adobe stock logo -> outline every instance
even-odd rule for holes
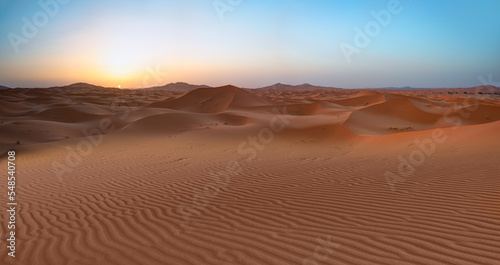
[[[145,69],[147,73],[143,78],[142,82],[143,88],[145,88],[162,85],[164,82],[164,80],[167,75],[167,73],[161,71],[160,65],[158,64],[157,63],[154,69],[152,66],[147,66]]]
[[[225,17],[224,17],[226,12],[230,12],[234,11],[236,7],[242,4],[243,0],[214,0],[213,3],[214,8],[216,11],[219,17],[220,21],[224,21]]]
[[[493,80],[493,75],[494,74],[490,73],[487,78],[487,79],[483,76],[478,76],[478,79],[481,84],[482,85],[484,86],[489,85],[497,87],[500,87],[500,82],[496,81]]]
[[[9,32],[7,36],[16,54],[20,51],[21,44],[27,44],[29,41],[37,36],[41,28],[44,28],[49,23],[50,19],[55,17],[59,13],[60,9],[60,5],[65,5],[71,0],[39,0],[38,3],[41,9],[33,14],[30,20],[25,16],[21,19],[23,23],[20,34]]]
[[[404,8],[399,0],[390,0],[387,5],[387,8],[376,12],[371,10],[371,15],[373,19],[365,24],[364,29],[358,27],[354,27],[355,35],[353,39],[352,44],[345,42],[341,42],[339,46],[347,62],[348,63],[352,63],[352,54],[360,54],[362,50],[366,48],[371,44],[372,40],[382,33],[382,29],[388,27],[392,21],[394,15],[400,14]]]

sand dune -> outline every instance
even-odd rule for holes
[[[422,130],[434,129],[434,125],[442,116],[424,111],[416,107],[412,102],[407,99],[392,99],[381,103],[358,110],[354,110],[344,124],[350,130],[359,134],[375,134],[373,135],[393,133],[397,131],[390,129],[395,128],[401,129],[411,127],[411,129]]]
[[[500,180],[497,176],[500,124],[499,98],[495,96],[450,95],[432,96],[425,91],[406,91],[400,94],[380,91],[310,90],[311,85],[251,90],[228,86],[214,88],[197,88],[188,92],[157,88],[150,90],[116,90],[81,83],[68,87],[22,90],[8,89],[0,91],[0,145],[1,163],[6,164],[6,151],[16,149],[19,206],[17,230],[18,252],[13,263],[5,247],[1,250],[0,260],[7,264],[372,264],[497,264],[500,259]],[[7,213],[2,210],[0,229],[5,238]],[[7,196],[0,196],[5,206]],[[5,180],[0,187],[7,191]]]
[[[330,100],[330,102],[345,106],[366,106],[375,103],[380,103],[384,101],[385,101],[385,95],[381,93],[370,91],[363,91],[351,97],[345,99],[335,100]]]
[[[202,113],[219,113],[229,109],[240,108],[245,108],[259,106],[269,105],[270,101],[258,97],[242,89],[232,86],[222,86],[224,87],[210,88],[201,88],[190,91],[180,97],[173,99],[169,99],[164,101],[151,103],[149,106],[155,108],[165,108]]]

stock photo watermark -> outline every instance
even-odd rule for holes
[[[7,242],[7,249],[9,249],[8,255],[11,257],[15,257],[16,253],[16,215],[17,211],[16,182],[16,152],[12,150],[7,153],[8,157],[7,158],[7,176],[8,174],[7,183],[7,196],[8,200],[7,205],[7,211],[9,218],[7,224],[7,229],[10,230],[7,234],[8,235]]]
[[[487,79],[483,76],[482,75],[478,77],[478,81],[484,86],[491,85],[491,86],[500,87],[500,81],[494,81],[493,78],[493,73],[490,73],[487,77]]]
[[[243,3],[243,0],[214,0],[212,4],[220,20],[220,21],[224,21],[226,13],[234,11],[236,7],[237,7]]]
[[[331,263],[327,262],[329,258],[333,253],[333,250],[339,248],[341,245],[337,243],[332,242],[331,239],[332,239],[330,235],[327,235],[325,239],[324,239],[320,237],[316,239],[317,243],[317,245],[314,250],[311,256],[304,259],[301,264],[304,265],[314,265],[325,264],[329,264]]]
[[[98,123],[97,128],[91,129],[83,129],[81,132],[85,139],[80,140],[74,147],[68,145],[64,147],[67,152],[64,161],[53,161],[52,168],[59,182],[62,182],[64,174],[73,172],[75,168],[83,163],[83,159],[91,154],[95,148],[102,144],[104,136],[117,130],[117,127],[113,124],[113,120],[109,118],[102,118]],[[149,66],[145,67],[146,73],[143,78],[143,85],[146,87],[157,86],[162,85],[167,73],[161,71],[160,66],[157,64],[155,68]],[[124,121],[129,115],[133,106],[128,102],[116,100],[110,104],[110,110],[117,115],[117,121]],[[142,88],[139,92],[146,94],[151,91]]]
[[[263,128],[256,135],[252,136],[248,136],[246,141],[244,141],[239,145],[237,150],[239,154],[244,156],[247,155],[246,161],[250,162],[254,160],[259,152],[264,150],[267,145],[273,142],[276,133],[282,132],[290,122],[291,119],[295,118],[295,116],[282,116],[286,114],[286,106],[281,114],[275,107],[272,112],[275,114],[269,123],[269,127]]]
[[[159,64],[156,64],[154,69],[152,66],[146,66],[145,70],[147,74],[143,77],[142,83],[144,89],[145,88],[163,85],[168,74],[167,72],[162,72],[161,68]]]
[[[36,37],[42,28],[46,27],[50,20],[56,16],[60,11],[62,6],[64,6],[72,0],[39,0],[38,3],[40,9],[37,11],[29,18],[25,16],[21,18],[22,24],[21,28],[19,33],[9,32],[7,36],[15,53],[19,53],[21,44],[28,44],[30,40]]]
[[[408,156],[399,155],[398,160],[399,164],[395,172],[387,171],[384,174],[386,182],[390,189],[394,192],[398,183],[403,183],[407,178],[412,176],[416,172],[417,168],[423,165],[429,157],[435,153],[438,145],[447,141],[450,137],[450,133],[440,128],[432,129],[430,137],[423,140],[417,139],[413,142],[416,148],[408,154]],[[445,111],[443,115],[443,121],[448,124],[452,125],[452,130],[456,130],[463,125],[463,120],[468,118],[474,112],[479,109],[480,100],[487,97],[481,93],[476,89],[474,96],[466,99],[465,103],[467,107],[455,106]],[[490,85],[496,86],[499,85],[499,82],[494,82],[492,73],[488,75],[488,80],[482,76],[479,76],[478,79],[484,87]]]
[[[203,213],[201,211],[207,207],[212,199],[218,195],[230,182],[232,176],[236,176],[240,174],[242,170],[242,166],[240,162],[236,161],[230,161],[223,170],[216,172],[209,172],[209,175],[214,179],[214,183],[205,185],[202,191],[196,193],[192,198],[191,203],[178,206],[178,211],[188,225],[193,217],[199,216]],[[240,143],[237,148],[237,153],[243,156],[246,156],[243,161],[250,162],[256,158],[259,152],[264,150],[266,145],[271,144],[275,138],[275,134],[282,132],[295,116],[287,115],[287,109],[285,106],[281,113],[276,107],[273,110],[274,115],[269,122],[269,126],[259,130],[257,134],[248,136],[247,139]]]
[[[370,12],[372,19],[365,24],[362,28],[358,27],[354,27],[353,30],[355,34],[353,38],[352,42],[341,42],[339,46],[344,56],[347,63],[352,63],[352,56],[355,54],[359,54],[372,43],[373,39],[380,35],[383,29],[388,27],[391,23],[395,15],[397,15],[403,12],[404,8],[400,0],[390,0],[387,5],[386,8],[378,11],[372,11]]]
[[[67,152],[64,162],[54,161],[52,164],[52,168],[58,179],[61,183],[63,180],[63,176],[64,174],[73,172],[75,168],[79,166],[83,161],[84,157],[88,156],[93,152],[93,148],[99,146],[102,142],[105,134],[113,132],[116,128],[116,126],[112,124],[112,120],[108,118],[104,118],[99,121],[98,128],[92,129],[90,130],[84,129],[80,132],[86,137],[77,143],[75,148],[68,145],[64,148]]]

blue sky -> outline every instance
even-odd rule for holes
[[[434,1],[426,0],[333,0],[329,1],[309,0],[243,0],[233,5],[236,1],[220,0],[199,0],[131,1],[122,0],[92,1],[75,0],[5,1],[0,3],[0,84],[16,87],[63,85],[81,81],[108,86],[137,87],[180,81],[214,86],[232,84],[243,87],[260,87],[279,82],[293,84],[309,83],[317,85],[351,88],[401,86],[426,87],[469,87],[479,85],[478,76],[492,74],[496,80],[500,80],[500,0],[479,0],[475,1],[451,0]],[[357,47],[354,41],[356,27],[366,34],[366,26],[379,23],[379,30],[371,33],[369,46]],[[383,27],[373,16],[372,12],[389,12],[392,4],[397,5],[402,12],[391,13],[390,23]],[[26,37],[22,32],[26,20],[33,24],[37,17],[39,26],[35,25],[38,34]],[[341,48],[342,43],[356,49],[347,59]],[[53,13],[49,14],[40,3],[48,3]],[[213,3],[227,10],[218,12]],[[160,70],[151,79],[151,69]]]

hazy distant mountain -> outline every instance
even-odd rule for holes
[[[52,88],[57,88],[74,89],[99,89],[106,88],[101,86],[86,83],[80,82],[77,83],[74,83],[69,85],[63,86],[59,86],[49,87]]]
[[[196,85],[190,84],[183,82],[179,82],[175,83],[170,83],[166,85],[162,86],[152,87],[149,89],[158,89],[172,91],[187,91],[199,88],[208,88],[211,86],[203,85]]]
[[[369,90],[381,92],[390,92],[390,90],[397,90],[395,91],[404,90],[414,90],[431,91],[434,93],[438,93],[445,94],[449,93],[454,94],[463,94],[465,93],[470,94],[487,93],[494,94],[500,92],[500,88],[489,85],[484,86],[479,86],[467,88],[424,88],[402,87],[397,87],[375,88],[363,88],[363,90]]]
[[[492,94],[496,93],[500,93],[500,88],[490,85],[483,86],[482,84],[482,86],[478,86],[470,88],[462,89],[457,89],[459,90],[463,90],[463,92],[472,93],[492,93]]]
[[[73,83],[75,84],[68,85],[68,87],[101,87],[103,86],[99,86],[87,83],[79,82],[77,83]]]
[[[269,90],[274,90],[291,91],[295,91],[316,90],[321,89],[328,90],[334,89],[338,89],[340,88],[330,87],[315,86],[307,83],[299,85],[291,85],[278,83],[273,85],[265,87],[263,87],[258,89]]]
[[[487,93],[500,93],[500,88],[489,85],[484,86],[480,86],[468,88],[417,88],[408,86],[402,87],[393,87],[371,88],[365,88],[351,89],[354,90],[367,90],[385,92],[392,90],[400,91],[401,90],[426,90],[444,93],[448,91],[455,93],[465,93],[463,92],[472,93],[480,93],[478,92]],[[328,90],[339,90],[343,88],[332,87],[328,87],[316,86],[306,83],[301,85],[291,85],[278,83],[273,85],[264,87],[257,89],[268,90],[296,91],[315,90],[319,89]]]
[[[432,88],[416,88],[408,86],[404,86],[406,87],[390,87],[374,88],[362,88],[365,89],[375,89],[379,90],[377,89],[392,90],[412,90],[429,89],[434,89]]]
[[[361,88],[355,90],[367,90],[383,92],[389,92],[392,90],[396,91],[409,90],[420,90],[435,93],[445,94],[449,93],[454,94],[477,94],[481,93],[486,94],[500,94],[500,88],[490,85],[482,86],[478,86],[469,88],[416,88],[407,86],[403,87],[368,88]],[[273,85],[260,88],[256,88],[259,90],[270,90],[293,91],[322,90],[342,90],[342,88],[332,87],[315,86],[307,83],[299,85],[293,85],[278,83]],[[184,92],[200,88],[210,88],[210,86],[204,85],[195,85],[182,82],[175,83],[170,83],[163,86],[152,87],[147,89],[172,91],[179,92]],[[91,89],[119,89],[117,88],[109,88],[101,86],[81,82],[63,86],[49,87],[52,89],[73,89],[75,90],[82,89],[86,90]],[[10,87],[2,86],[0,84],[0,89],[10,89]]]

